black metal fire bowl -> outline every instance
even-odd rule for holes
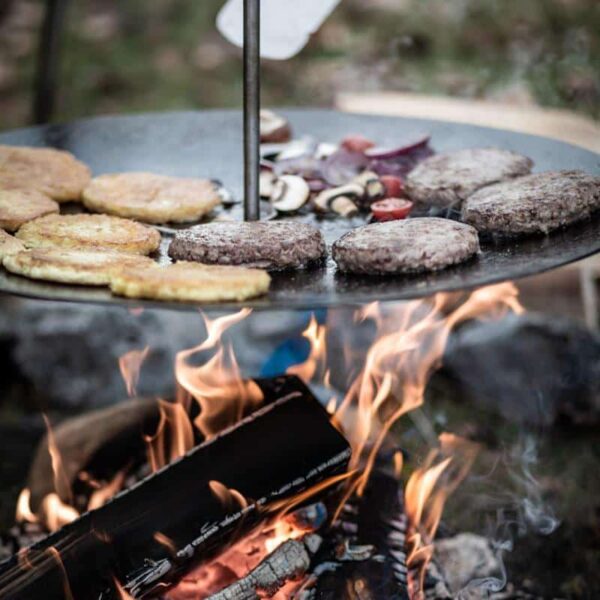
[[[93,118],[67,124],[28,128],[0,134],[0,143],[56,147],[70,151],[90,166],[95,174],[131,170],[148,170],[171,175],[208,177],[221,180],[236,198],[241,198],[243,174],[242,138],[242,119],[240,111],[209,111],[146,114],[134,116]],[[307,271],[274,273],[271,291],[267,296],[242,303],[223,303],[202,308],[228,310],[246,306],[258,309],[310,309],[342,305],[352,306],[374,301],[396,301],[428,296],[437,292],[463,290],[537,274],[600,252],[600,217],[597,213],[591,220],[547,235],[497,243],[482,240],[482,255],[468,263],[436,273],[397,277],[362,277],[339,274],[331,258],[326,264]],[[600,173],[600,158],[597,154],[559,141],[502,130],[429,120],[359,115],[312,109],[282,111],[290,120],[296,136],[311,135],[322,141],[337,142],[349,133],[361,133],[386,146],[413,132],[430,132],[433,146],[436,151],[473,147],[496,146],[520,152],[534,159],[536,171],[579,168],[594,174]],[[26,297],[77,302],[107,303],[121,305],[197,309],[197,305],[128,300],[112,296],[108,290],[37,282],[0,271],[0,291]],[[329,245],[348,229],[364,222],[362,217],[349,221],[342,219],[319,221]],[[241,218],[241,204],[229,209],[233,216]],[[299,218],[314,223],[316,216],[309,214]],[[165,258],[167,244],[163,244],[160,257]]]

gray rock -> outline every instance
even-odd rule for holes
[[[177,352],[200,344],[205,338],[205,327],[200,314],[186,311],[146,310],[139,314],[130,312],[125,308],[39,301],[12,301],[0,301],[0,349],[16,367],[17,372],[5,373],[2,383],[11,378],[27,382],[33,390],[36,405],[58,410],[74,410],[109,405],[124,399],[127,393],[119,368],[119,357],[128,351],[149,346],[150,350],[142,367],[136,393],[146,396],[172,396],[174,388],[173,364]],[[227,335],[233,345],[242,373],[248,376],[256,376],[265,360],[276,345],[289,336],[298,336],[305,326],[306,316],[296,312],[254,313],[230,329]]]
[[[173,386],[172,366],[175,352],[179,349],[198,343],[204,330],[200,316],[187,314],[187,319],[182,319],[182,314],[165,311],[146,311],[137,316],[124,309],[98,306],[30,301],[12,303],[3,311],[4,317],[0,337],[11,339],[12,359],[23,379],[29,382],[42,405],[60,409],[77,409],[85,407],[111,404],[126,397],[126,389],[119,370],[118,359],[125,352],[150,346],[151,350],[144,364],[137,391],[147,394],[170,394]]]
[[[435,557],[445,577],[447,583],[452,593],[456,594],[471,583],[487,578],[501,575],[502,566],[499,560],[495,555],[489,542],[486,538],[470,533],[463,533],[454,537],[438,540],[435,544]],[[473,589],[469,593],[475,594],[477,590]]]
[[[470,323],[452,334],[445,353],[442,373],[450,377],[470,399],[498,412],[509,420],[534,425],[550,426],[562,415],[577,423],[595,423],[600,415],[600,336],[573,320],[546,315],[532,313],[521,316],[510,316],[499,321]]]

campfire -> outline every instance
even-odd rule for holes
[[[201,345],[178,353],[174,366],[175,387],[172,400],[136,398],[136,385],[151,348],[136,348],[120,358],[119,366],[131,399],[118,405],[54,425],[46,418],[47,433],[31,465],[29,484],[19,495],[12,540],[13,557],[0,566],[0,596],[12,599],[42,597],[83,599],[134,598],[244,600],[253,598],[298,599],[378,598],[393,599],[452,598],[455,593],[434,554],[436,535],[446,500],[465,478],[477,456],[477,444],[448,432],[440,435],[422,461],[408,460],[398,430],[403,419],[422,405],[429,376],[440,366],[449,333],[470,319],[493,319],[521,310],[514,285],[505,283],[466,293],[449,294],[388,306],[373,303],[355,310],[355,324],[371,323],[377,332],[358,370],[351,346],[344,347],[348,373],[332,373],[328,362],[327,327],[313,316],[304,334],[311,346],[307,359],[272,379],[244,379],[227,336],[250,311],[205,320],[206,336]],[[331,384],[332,375],[347,382],[344,394]]]

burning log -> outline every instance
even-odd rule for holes
[[[216,594],[211,596],[206,600],[257,600],[265,595],[271,597],[288,582],[295,580],[304,575],[309,569],[312,557],[317,551],[321,544],[321,539],[318,535],[310,534],[299,540],[288,540],[283,543],[246,576]]]
[[[159,418],[159,405],[155,399],[136,399],[126,401],[110,407],[98,410],[67,420],[54,428],[53,437],[56,449],[60,455],[69,458],[61,464],[64,478],[62,489],[55,489],[54,473],[47,435],[40,442],[30,468],[27,486],[31,493],[30,507],[36,513],[43,499],[55,491],[63,502],[69,501],[68,494],[80,473],[89,468],[92,463],[101,464],[103,468],[115,472],[122,467],[123,456],[131,457],[144,451],[143,432],[155,429]]]
[[[314,600],[339,600],[363,597],[375,600],[408,600],[406,550],[407,518],[404,509],[402,488],[396,479],[377,469],[372,474],[361,499],[348,502],[343,509],[339,522],[334,526],[338,533],[331,539],[335,547],[320,555],[321,561],[312,573],[316,582],[312,590],[307,591],[303,598]],[[371,552],[365,554],[367,547]]]
[[[90,512],[0,565],[0,597],[10,600],[27,600],[38,597],[72,597],[82,600],[116,597],[115,577],[134,598],[142,598],[164,589],[180,578],[192,565],[210,558],[256,526],[273,502],[286,499],[345,469],[351,452],[346,440],[329,422],[329,415],[297,378],[288,378],[280,389],[286,388],[287,394],[192,450],[181,459],[152,475],[100,508]],[[215,482],[230,493],[230,498],[222,503],[214,494]],[[156,543],[158,533],[163,543]]]

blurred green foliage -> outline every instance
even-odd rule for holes
[[[267,105],[331,105],[338,91],[398,90],[491,99],[508,102],[570,108],[599,118],[600,112],[600,3],[592,0],[345,0],[301,55],[287,62],[263,61],[263,100]],[[241,105],[241,52],[221,39],[213,23],[223,0],[122,0],[115,4],[100,0],[80,0],[71,3],[63,45],[59,102],[55,120],[65,120],[91,114]],[[18,127],[28,121],[37,39],[44,1],[8,0],[0,12],[0,128]]]

